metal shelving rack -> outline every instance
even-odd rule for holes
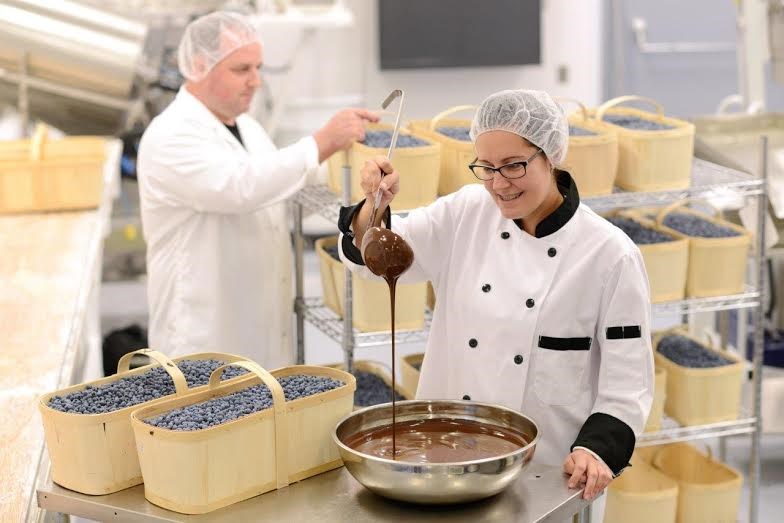
[[[661,431],[643,434],[638,439],[638,447],[745,434],[752,434],[752,446],[749,477],[751,494],[750,503],[750,522],[757,522],[760,472],[761,392],[763,342],[763,309],[767,294],[766,280],[762,262],[766,257],[764,227],[767,205],[767,142],[763,140],[763,169],[761,178],[755,178],[747,174],[695,158],[693,162],[691,186],[685,189],[650,192],[626,192],[618,190],[611,195],[583,198],[586,204],[597,211],[626,207],[659,206],[686,198],[706,198],[731,194],[738,197],[755,197],[758,203],[756,251],[752,257],[758,268],[755,285],[747,285],[741,294],[704,298],[696,298],[652,304],[652,314],[656,316],[725,311],[752,308],[755,313],[754,329],[753,374],[749,406],[741,412],[737,420],[698,426],[679,426],[675,421],[665,417]],[[352,282],[350,272],[346,268],[344,315],[342,319],[323,304],[320,298],[304,298],[302,281],[303,261],[302,215],[304,210],[319,214],[336,224],[340,205],[350,205],[350,168],[347,164],[343,169],[344,192],[342,201],[325,185],[308,186],[294,198],[294,222],[296,285],[295,311],[297,315],[298,363],[304,363],[304,322],[308,321],[343,347],[346,368],[353,369],[353,352],[355,347],[372,347],[391,344],[390,332],[362,333],[352,327]],[[427,312],[424,329],[396,332],[396,343],[426,342],[432,317]]]

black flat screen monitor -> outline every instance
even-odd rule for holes
[[[540,0],[379,0],[378,13],[381,69],[397,69],[518,65],[539,64],[541,60]]]

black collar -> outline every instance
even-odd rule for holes
[[[555,169],[556,181],[558,188],[564,199],[560,206],[537,225],[535,232],[535,238],[542,238],[554,233],[564,226],[571,218],[575,213],[580,203],[579,193],[577,187],[569,173],[566,171]],[[519,229],[523,230],[523,223],[522,219],[515,219],[514,222]]]

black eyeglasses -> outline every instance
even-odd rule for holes
[[[473,163],[468,166],[477,179],[484,181],[488,181],[494,178],[496,172],[500,173],[504,178],[511,179],[521,178],[526,175],[527,169],[527,165],[544,151],[540,148],[531,156],[528,159],[503,165],[497,168],[482,164]]]

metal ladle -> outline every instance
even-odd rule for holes
[[[392,283],[412,265],[414,256],[412,250],[402,237],[386,228],[376,226],[370,227],[374,223],[383,192],[380,186],[376,192],[373,206],[360,248],[363,260],[370,271]],[[400,98],[395,124],[391,141],[386,158],[391,159],[397,140],[404,98],[404,92],[398,89],[389,94],[382,104],[382,109],[386,109],[395,99]]]

